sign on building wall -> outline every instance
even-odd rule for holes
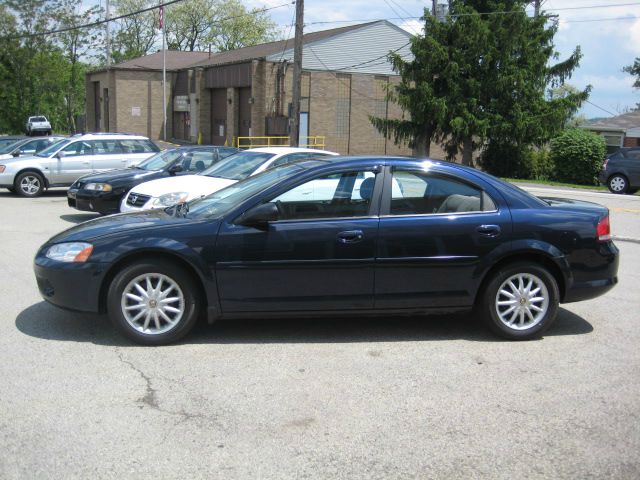
[[[140,117],[141,115],[141,107],[132,107],[131,109],[131,113],[132,117]]]
[[[187,112],[190,110],[189,106],[189,102],[188,95],[178,95],[174,97],[174,109],[173,107],[174,112]]]

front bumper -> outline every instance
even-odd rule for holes
[[[4,173],[0,173],[0,187],[5,188],[10,188],[14,187],[15,175],[15,173],[11,172],[7,172],[5,171]],[[0,164],[2,164],[1,160]]]
[[[100,307],[99,297],[100,293],[100,288],[109,264],[87,262],[83,263],[68,263],[60,262],[38,256],[34,264],[34,270],[39,291],[44,300],[59,307],[72,310],[88,312],[98,312]]]
[[[68,206],[83,211],[96,212],[105,214],[116,213],[120,212],[120,202],[125,192],[115,190],[111,192],[89,191],[70,188],[67,192]]]

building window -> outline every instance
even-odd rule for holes
[[[606,144],[607,153],[612,153],[618,150],[622,145],[623,136],[615,134],[607,133],[600,134],[604,137]]]

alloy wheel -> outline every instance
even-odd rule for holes
[[[31,196],[36,195],[40,191],[41,187],[40,179],[37,176],[27,175],[22,178],[19,185],[21,190],[27,195]]]
[[[532,328],[543,320],[549,307],[549,294],[545,283],[538,277],[530,273],[520,273],[511,276],[504,281],[499,288],[495,300],[495,307],[497,315],[501,322],[512,330],[526,330]]]
[[[122,293],[121,300],[121,307],[123,315],[128,324],[136,330],[147,335],[157,335],[170,331],[180,323],[185,311],[185,297],[178,284],[172,279],[164,274],[154,273],[146,273],[136,277],[128,283]]]

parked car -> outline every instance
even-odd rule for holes
[[[9,159],[24,156],[31,156],[41,151],[55,143],[64,139],[66,137],[58,136],[48,136],[48,137],[32,139],[33,138],[25,138],[18,140],[3,147],[0,147],[0,160]]]
[[[202,312],[211,322],[218,318],[394,314],[476,310],[494,332],[507,339],[522,340],[540,337],[555,319],[559,304],[589,299],[604,294],[617,283],[618,250],[611,239],[608,209],[597,204],[559,199],[540,199],[489,175],[461,165],[404,158],[357,158],[314,159],[282,165],[241,181],[200,200],[160,210],[117,215],[84,222],[49,239],[36,253],[35,274],[41,296],[53,305],[86,312],[107,312],[114,326],[133,341],[157,346],[178,340],[189,332]],[[335,188],[309,201],[302,194],[320,182],[330,182]],[[358,178],[363,178],[357,195],[354,188]]]
[[[26,135],[30,136],[38,134],[51,135],[52,131],[51,124],[45,116],[39,115],[41,116],[34,116],[28,117],[25,128]]]
[[[611,192],[616,194],[635,193],[640,189],[640,147],[624,147],[607,156],[604,162],[603,167],[599,175],[599,181],[604,185],[606,185]]]
[[[7,147],[7,146],[25,138],[24,136],[18,136],[0,135],[0,149]]]
[[[165,178],[143,183],[135,187],[123,198],[120,208],[120,212],[128,212],[167,207],[178,203],[190,201],[199,197],[211,194],[249,176],[257,174],[267,169],[295,161],[312,157],[318,157],[338,154],[328,151],[293,147],[265,147],[242,151],[225,159],[197,175],[192,175],[175,178]]]
[[[73,183],[67,192],[68,206],[84,211],[98,212],[102,214],[118,213],[122,199],[131,188],[139,184],[150,180],[181,175],[191,175],[202,171],[239,150],[231,147],[197,146],[199,147],[183,147],[160,152],[137,165],[126,169],[112,170],[106,172],[84,176]]]
[[[135,165],[160,150],[156,145],[147,138],[142,136],[122,134],[88,134],[73,136],[52,145],[33,156],[22,157],[4,160],[0,160],[0,186],[26,197],[40,196],[46,188],[69,186],[80,177],[87,174]]]

